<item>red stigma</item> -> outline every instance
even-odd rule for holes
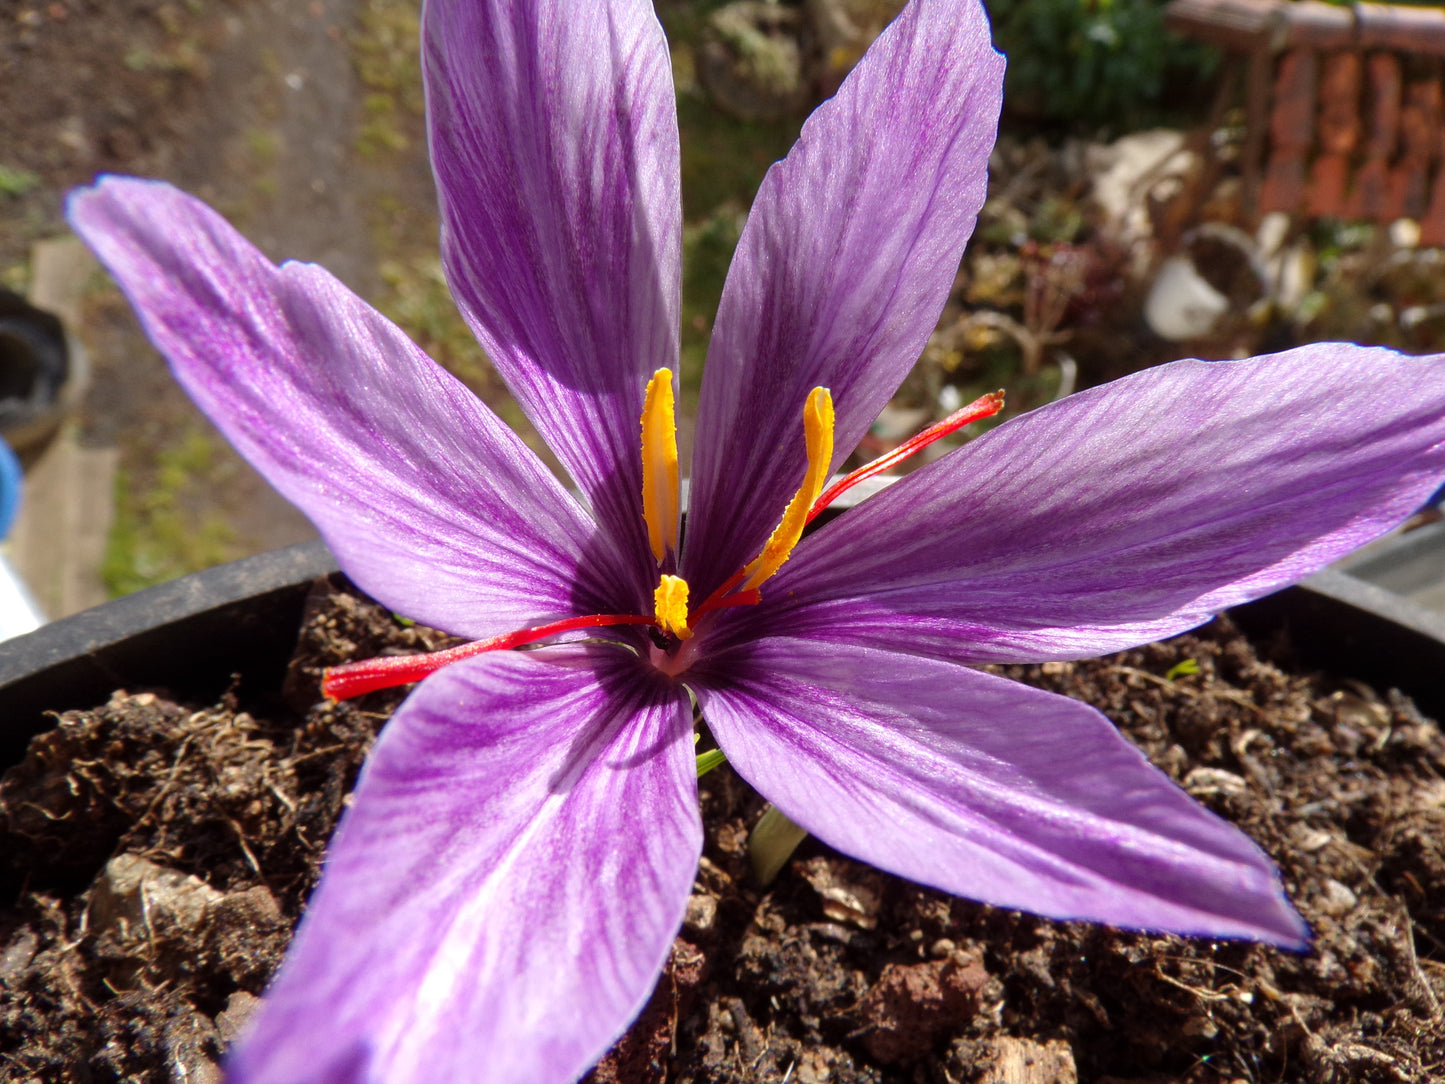
[[[514,648],[575,629],[625,625],[656,625],[656,619],[639,615],[586,615],[566,619],[427,654],[383,657],[341,664],[324,670],[321,691],[326,697],[337,701],[351,698],[373,691],[419,681],[446,665],[483,653]]]
[[[812,506],[808,514],[809,522],[846,491],[866,479],[891,468],[936,441],[975,421],[997,414],[1004,406],[1004,392],[1000,390],[983,396],[905,441],[893,450],[882,455],[847,475],[826,489]]]

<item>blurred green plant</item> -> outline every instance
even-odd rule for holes
[[[25,169],[13,168],[0,164],[0,197],[17,197],[25,194],[40,184],[41,178],[35,173]]]
[[[746,218],[745,206],[727,199],[700,221],[685,223],[683,233],[683,275],[681,353],[681,378],[683,386],[692,392],[700,387],[702,371],[713,323],[729,266]]]
[[[424,106],[420,69],[419,0],[367,0],[358,15],[358,30],[351,35],[354,65],[366,91],[363,103],[364,116],[356,139],[357,150],[364,155],[373,156],[381,152],[406,150],[410,144],[407,134],[408,116],[421,116]]]
[[[1200,667],[1198,661],[1193,658],[1185,658],[1168,670],[1165,675],[1166,680],[1173,681],[1182,676],[1196,675],[1200,673]]]
[[[1165,111],[1161,97],[1169,73],[1189,71],[1197,78],[1210,75],[1220,62],[1217,52],[1164,31],[1162,0],[988,0],[997,47],[1008,56],[1005,103],[1011,111],[1066,124],[1083,123],[1120,130],[1149,123]]]
[[[116,478],[116,511],[100,573],[112,597],[117,597],[234,559],[241,555],[235,530],[224,516],[214,511],[198,518],[191,501],[209,490],[219,469],[214,439],[199,430],[191,430],[176,446],[164,449],[157,456],[157,473],[152,485],[144,492],[139,491],[132,476],[123,469]]]

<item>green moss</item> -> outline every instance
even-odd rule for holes
[[[681,173],[684,225],[681,348],[681,376],[686,401],[694,401],[724,281],[751,202],[769,167],[788,152],[799,133],[802,117],[774,122],[743,121],[718,111],[695,82],[694,50],[699,44],[707,15],[723,2],[702,2],[672,6],[660,13],[672,52],[681,145]]]
[[[210,489],[217,468],[214,439],[196,429],[186,434],[178,445],[160,452],[154,484],[144,492],[138,491],[129,472],[118,472],[116,484],[116,512],[101,569],[104,581],[113,598],[240,557],[235,530],[220,512],[196,513],[193,508]]]
[[[199,41],[187,38],[180,40],[168,40],[159,49],[137,48],[125,54],[122,61],[127,68],[136,72],[163,75],[179,75],[199,79],[204,78],[209,70],[202,45]]]
[[[801,119],[773,122],[743,121],[721,113],[699,95],[682,93],[678,98],[684,219],[692,222],[707,216],[723,204],[734,201],[748,207],[769,166],[787,154],[800,131]]]
[[[41,178],[33,172],[25,169],[13,168],[0,164],[0,198],[17,197],[25,194],[40,184]]]
[[[363,118],[356,140],[358,152],[370,156],[405,150],[411,145],[405,130],[409,118],[423,115],[424,103],[420,66],[419,0],[367,0],[360,11],[358,31],[352,37],[353,63],[366,92]]]
[[[246,130],[244,138],[248,152],[255,164],[265,167],[273,166],[278,160],[281,150],[281,137],[278,132],[267,128],[254,127]]]
[[[713,323],[729,266],[746,216],[743,206],[735,202],[724,202],[705,218],[685,226],[683,234],[683,283],[681,349],[681,377],[684,388],[691,392],[698,388]]]
[[[27,292],[30,279],[30,267],[28,262],[22,262],[0,269],[0,285],[22,295]]]

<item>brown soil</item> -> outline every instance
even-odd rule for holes
[[[1242,826],[1280,862],[1289,891],[1317,934],[1312,952],[1298,956],[1253,945],[1127,934],[1084,924],[1058,924],[957,899],[878,873],[809,840],[770,888],[749,873],[745,839],[764,802],[725,767],[701,781],[708,840],[686,923],[651,1006],[594,1075],[596,1082],[1034,1082],[1425,1082],[1439,1079],[1445,1060],[1445,737],[1401,695],[1289,670],[1280,647],[1264,652],[1222,619],[1198,632],[1098,661],[1010,669],[1011,676],[1096,703],[1194,796]],[[317,873],[321,852],[371,739],[401,696],[393,691],[334,706],[316,702],[318,667],[391,647],[419,650],[445,642],[345,591],[317,595],[283,696],[181,706],[158,691],[120,691],[96,710],[66,712],[0,783],[0,848],[8,884],[0,904],[0,1078],[14,1082],[219,1081],[218,1065],[277,963]],[[1164,676],[1191,658],[1198,674]]]

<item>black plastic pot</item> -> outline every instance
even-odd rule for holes
[[[94,707],[119,688],[163,687],[183,698],[212,703],[242,674],[246,691],[261,692],[278,688],[295,645],[307,593],[316,578],[337,571],[334,558],[321,542],[312,542],[228,564],[110,602],[0,645],[0,765],[17,761],[30,737],[48,727],[47,712]],[[1235,620],[1257,640],[1285,631],[1302,663],[1407,693],[1427,715],[1445,716],[1445,618],[1341,572],[1325,571],[1307,582],[1229,611]]]
[[[212,703],[241,675],[247,689],[277,689],[295,647],[306,596],[315,578],[337,571],[335,559],[323,543],[316,541],[278,550],[197,573],[95,607],[0,644],[0,765],[18,761],[30,737],[48,728],[46,712],[92,707],[105,701],[116,688],[166,687],[179,697]]]
[[[24,452],[43,441],[58,426],[64,411],[62,391],[71,375],[69,348],[61,322],[57,317],[37,308],[12,291],[0,289],[0,432],[17,452]]]
[[[1339,571],[1325,570],[1302,584],[1230,610],[1231,617],[1257,641],[1284,630],[1301,661],[1306,665],[1363,681],[1379,689],[1397,688],[1411,696],[1421,711],[1436,718],[1445,718],[1445,616],[1417,605],[1388,590]]]

